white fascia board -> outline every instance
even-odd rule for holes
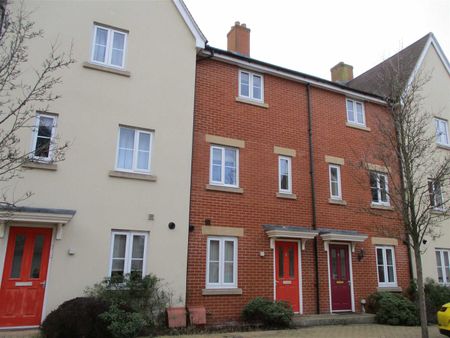
[[[73,214],[61,214],[45,213],[23,212],[6,211],[2,211],[0,214],[0,221],[5,221],[28,222],[44,223],[59,224],[65,224],[69,222],[73,218]]]
[[[388,105],[384,100],[376,98],[353,91],[350,89],[346,90],[346,89],[336,87],[331,84],[327,84],[304,77],[298,76],[281,71],[276,70],[269,67],[264,66],[242,60],[239,60],[229,56],[224,55],[220,55],[214,54],[211,58],[251,70],[252,70],[266,74],[268,74],[283,78],[297,82],[305,83],[309,83],[314,86],[320,88],[332,91],[341,94],[355,98],[360,100],[367,101],[383,105]]]
[[[268,237],[271,238],[294,238],[307,239],[311,239],[315,238],[318,234],[318,231],[298,231],[278,230],[270,230],[266,232]]]
[[[433,45],[441,61],[446,69],[448,74],[450,75],[450,65],[442,49],[433,34],[431,34],[421,53],[421,54],[414,68],[412,73],[411,73],[407,83],[407,87],[404,89],[408,88],[419,71],[423,63],[426,56],[431,45]]]
[[[368,237],[367,235],[353,235],[345,234],[329,233],[325,233],[327,234],[322,234],[320,235],[324,241],[342,241],[357,242],[361,242],[365,241]]]
[[[204,49],[206,45],[207,40],[196,23],[188,9],[183,1],[184,0],[173,0],[173,2],[183,19],[193,35],[195,39],[196,48],[200,49]]]

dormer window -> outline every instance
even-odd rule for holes
[[[260,102],[264,102],[264,90],[263,77],[262,75],[253,73],[248,71],[240,70],[239,73],[239,97],[247,99],[254,100]]]

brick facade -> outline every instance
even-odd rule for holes
[[[206,307],[208,323],[221,323],[238,320],[245,304],[254,297],[261,296],[274,299],[274,250],[270,248],[270,240],[261,225],[265,224],[298,226],[310,229],[313,224],[308,133],[308,101],[306,85],[264,73],[264,102],[266,107],[240,102],[236,98],[239,92],[238,83],[239,66],[212,59],[199,59],[197,66],[190,222],[193,227],[189,236],[188,255],[187,306],[202,305]],[[381,215],[369,214],[371,197],[367,170],[359,168],[370,146],[372,137],[377,137],[376,118],[385,118],[386,112],[382,105],[365,102],[366,125],[372,130],[366,131],[346,126],[346,95],[311,86],[313,149],[317,220],[317,229],[355,230],[369,236],[364,242],[356,244],[355,252],[351,256],[353,279],[355,312],[361,311],[360,300],[375,291],[378,287],[375,252],[372,237],[399,239],[395,251],[398,287],[406,288],[409,280],[407,248],[403,243],[401,226],[393,211],[387,210],[375,211]],[[210,219],[210,226],[243,228],[243,236],[238,237],[237,286],[243,293],[236,295],[203,295],[206,285],[207,236],[201,233]],[[205,135],[213,135],[245,141],[245,147],[239,149],[239,187],[243,189],[242,193],[209,190],[210,144]],[[300,274],[303,314],[316,314],[316,284],[314,258],[314,240],[308,240],[301,253],[301,269]],[[296,150],[296,156],[292,158],[292,192],[297,199],[278,198],[278,154],[274,153],[275,146]],[[328,164],[324,156],[342,157],[345,162],[341,167],[343,198],[348,205],[330,204]],[[317,235],[320,307],[322,313],[330,313],[327,253],[322,239]],[[364,256],[360,261],[357,254],[364,248]]]

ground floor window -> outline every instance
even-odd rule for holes
[[[207,246],[207,259],[206,288],[233,288],[237,287],[237,239],[232,237],[208,237]]]
[[[376,249],[377,265],[378,283],[379,287],[397,287],[396,271],[395,260],[394,248],[389,246],[377,246]]]
[[[437,250],[436,251],[437,269],[438,275],[438,282],[441,283],[450,284],[450,263],[449,259],[450,253],[450,249],[439,249]]]
[[[110,264],[110,277],[119,277],[124,276],[127,274],[136,275],[142,277],[145,273],[145,265],[146,261],[145,256],[148,234],[144,232],[114,231],[112,233],[111,257]]]

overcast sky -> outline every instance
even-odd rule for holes
[[[447,57],[450,58],[450,0],[314,0],[310,1],[300,0],[184,0],[191,13],[211,46],[226,49],[226,35],[236,20],[246,24],[251,30],[251,57],[308,74],[330,79],[330,68],[341,61],[352,65],[356,76],[416,41],[428,33],[433,32]]]

